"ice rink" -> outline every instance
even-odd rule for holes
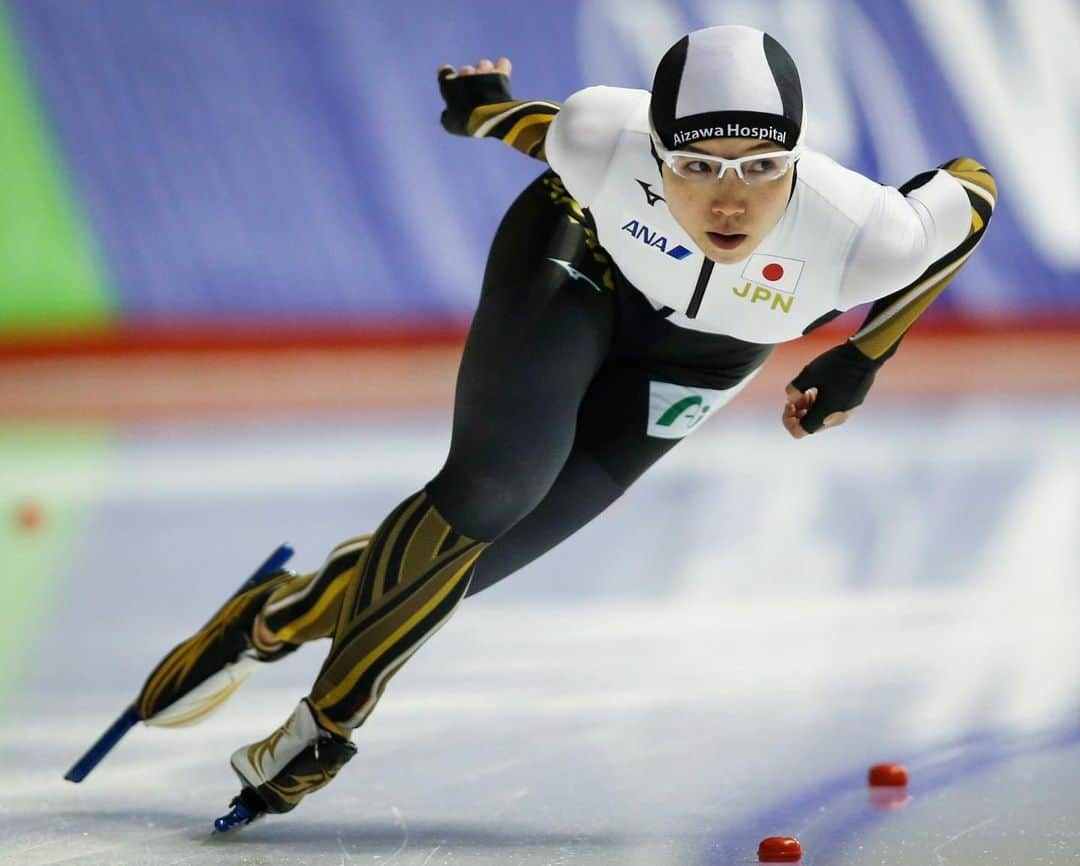
[[[5,561],[0,726],[0,864],[57,864],[269,864],[434,866],[438,864],[620,864],[705,866],[753,863],[763,836],[797,836],[813,866],[1055,866],[1080,862],[1080,465],[1080,400],[986,397],[974,403],[884,401],[842,429],[801,442],[788,439],[772,409],[732,408],[683,443],[608,513],[547,557],[464,605],[395,679],[371,721],[354,737],[360,752],[334,783],[285,817],[270,817],[228,838],[212,838],[211,823],[239,788],[227,762],[232,749],[269,734],[307,691],[328,646],[310,646],[258,674],[219,714],[190,730],[135,729],[81,786],[61,780],[66,769],[131,700],[156,660],[209,616],[276,544],[286,540],[297,548],[296,568],[313,569],[336,541],[368,530],[439,467],[445,452],[447,418],[441,414],[71,429],[7,425],[0,435]],[[910,788],[887,803],[870,796],[866,769],[885,760],[903,762],[911,772]]]

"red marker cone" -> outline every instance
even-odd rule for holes
[[[758,851],[758,861],[764,863],[777,863],[798,862],[802,856],[802,850],[799,841],[793,837],[768,837],[761,841]]]
[[[32,533],[42,528],[45,522],[45,516],[41,507],[35,501],[27,500],[20,503],[15,509],[15,522],[20,531],[27,533]]]
[[[902,787],[908,785],[908,770],[900,764],[885,763],[887,764],[877,764],[870,768],[868,775],[868,782],[871,787]]]

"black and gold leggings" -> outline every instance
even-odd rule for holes
[[[310,697],[325,724],[347,730],[364,722],[392,674],[442,625],[465,595],[488,587],[558,544],[605,509],[679,439],[647,436],[650,381],[723,390],[734,386],[763,363],[770,348],[672,326],[636,290],[625,284],[598,242],[587,214],[566,194],[557,175],[547,171],[524,191],[502,220],[488,260],[480,302],[466,344],[457,382],[451,447],[444,467],[424,488],[405,499],[370,536],[342,542],[316,574],[301,576],[275,593],[263,611],[267,623],[284,641],[299,642],[332,635],[333,643]]]

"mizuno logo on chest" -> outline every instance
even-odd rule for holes
[[[621,230],[627,232],[648,246],[656,249],[677,260],[682,260],[692,255],[692,251],[681,245],[672,243],[667,237],[649,228],[646,224],[632,219],[622,226]]]

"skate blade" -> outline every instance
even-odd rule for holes
[[[80,783],[127,733],[133,727],[141,720],[136,708],[133,704],[125,710],[118,718],[71,768],[65,775],[63,779],[76,783]]]
[[[244,801],[254,798],[245,797],[247,789],[232,801],[230,811],[226,814],[214,820],[214,835],[222,835],[234,832],[238,829],[251,823],[265,814],[265,810],[261,809],[253,803]]]
[[[68,781],[80,783],[139,721],[143,720],[138,708],[139,698],[137,698],[88,750],[71,768],[64,777]],[[265,560],[241,588],[239,592],[243,592],[252,585],[266,579],[275,572],[281,570],[294,553],[291,546],[283,543]],[[230,696],[235,687],[226,696]]]

